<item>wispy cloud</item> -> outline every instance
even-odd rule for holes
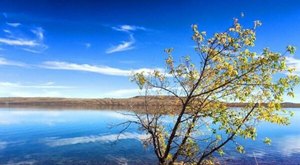
[[[144,28],[146,27],[131,25],[119,25],[121,26],[112,27],[112,29],[117,31],[124,32],[128,34],[129,34],[129,40],[125,41],[123,41],[119,44],[111,47],[112,48],[107,49],[106,52],[108,54],[119,52],[130,50],[136,48],[134,47],[135,41],[135,39],[133,35],[133,32],[138,30],[147,31],[148,29]]]
[[[38,54],[40,54],[44,51],[32,49],[28,48],[23,48],[23,50],[31,53]]]
[[[75,87],[65,86],[55,85],[51,82],[50,84],[49,82],[41,84],[23,84],[19,83],[5,82],[0,82],[0,88],[6,87],[7,88],[29,88],[46,89],[64,89],[73,88]]]
[[[65,93],[71,89],[74,90],[72,89],[77,88],[73,86],[57,85],[51,82],[41,83],[27,83],[11,82],[7,82],[4,81],[0,82],[0,96],[3,97],[53,97],[66,97]]]
[[[24,51],[25,49],[25,51],[37,54],[40,54],[41,53],[49,47],[45,44],[44,43],[44,29],[41,27],[37,27],[32,29],[31,28],[31,32],[35,35],[35,38],[31,40],[34,41],[38,44],[37,45],[33,47],[23,48]]]
[[[7,60],[7,59],[0,57],[0,65],[15,66],[22,67],[24,67],[29,66],[27,64],[19,62]]]
[[[100,66],[85,64],[79,64],[66,62],[60,61],[45,61],[40,67],[48,69],[64,70],[68,70],[81,71],[97,73],[105,75],[122,76],[129,76],[134,72],[142,72],[142,71],[146,73],[153,72],[153,70],[158,70],[163,71],[163,69],[159,68],[149,68],[131,69],[133,70],[126,69],[122,69],[106,66]]]
[[[141,134],[135,133],[126,132],[122,134],[98,135],[99,136],[85,136],[69,138],[63,138],[59,139],[54,137],[55,138],[48,138],[43,140],[41,140],[45,142],[45,144],[51,147],[56,147],[70,145],[82,144],[89,143],[107,143],[114,142],[118,140],[131,139],[141,140],[149,138],[148,137],[148,136],[144,134]]]
[[[9,22],[5,23],[9,26],[13,27],[17,27],[21,25],[21,23],[7,23]]]
[[[40,39],[40,41],[44,39],[44,29],[40,27],[38,27],[36,28],[31,30],[33,34],[35,34],[37,37],[39,41]]]
[[[3,36],[0,36],[0,44],[4,45],[13,46],[32,53],[40,53],[49,47],[44,43],[44,37],[45,39],[44,33],[44,29],[41,27],[31,26],[27,25],[21,26],[23,24],[19,23],[6,23],[6,25],[3,30],[5,32]]]
[[[3,32],[10,34],[13,33],[11,31],[7,29],[3,29]]]
[[[33,88],[7,88],[10,89],[14,89],[8,91],[3,88],[2,88],[0,92],[1,97],[67,97],[67,95],[61,91],[61,89],[54,90],[52,89],[45,89],[33,90]],[[23,90],[20,90],[21,89]]]
[[[149,29],[144,28],[146,27],[131,25],[119,25],[121,26],[113,27],[112,28],[113,30],[127,32],[139,30],[145,31]]]
[[[19,38],[17,39],[16,39],[0,38],[0,43],[1,43],[13,46],[27,46],[32,47],[40,45],[35,41],[33,40],[27,40]]]
[[[292,56],[288,56],[287,58],[286,56],[287,65],[295,68],[295,70],[296,74],[300,75],[300,59],[296,59],[296,58]]]
[[[135,43],[135,40],[132,34],[130,34],[130,37],[128,41],[123,41],[119,44],[110,48],[106,50],[106,53],[109,54],[117,52],[120,52],[133,49],[134,48],[133,44]]]

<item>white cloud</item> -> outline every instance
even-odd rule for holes
[[[162,69],[158,68],[152,68],[154,69],[148,68],[133,69],[131,70],[115,68],[107,66],[98,66],[86,64],[79,64],[66,62],[58,61],[45,61],[40,67],[48,69],[64,70],[68,70],[81,71],[97,73],[105,75],[122,76],[130,76],[132,73],[137,72],[142,72],[142,71],[146,73],[153,72],[153,70],[156,70],[163,71]]]
[[[287,58],[286,56],[286,61],[288,66],[294,67],[296,70],[295,69],[296,74],[300,75],[300,59],[297,59],[292,56],[288,56]]]
[[[120,52],[133,49],[134,48],[133,44],[135,43],[135,40],[132,34],[130,34],[130,37],[128,41],[123,41],[119,44],[110,48],[106,50],[106,53],[109,54],[113,53]]]
[[[44,51],[44,50],[48,48],[48,46],[44,44],[44,30],[42,27],[22,26],[21,25],[23,24],[17,23],[6,23],[6,27],[2,30],[5,32],[4,36],[0,36],[0,44],[12,46],[19,48],[28,52],[35,53],[40,53]]]
[[[50,82],[52,81],[44,83],[44,85],[54,85],[56,83],[54,82]]]
[[[3,29],[3,32],[10,34],[11,34],[11,31],[7,29]]]
[[[43,52],[43,50],[36,50],[27,48],[23,48],[23,50],[31,53],[39,54]]]
[[[44,38],[44,29],[40,27],[38,27],[36,28],[31,30],[33,34],[37,35],[36,36],[39,40],[43,40]]]
[[[0,88],[28,88],[45,89],[66,89],[73,88],[75,87],[66,86],[62,86],[45,83],[45,84],[30,85],[17,83],[7,82],[0,82]]]
[[[127,25],[119,25],[121,26],[113,27],[111,28],[117,31],[129,32],[132,31],[141,30],[146,31],[147,29],[146,28],[141,26]]]
[[[3,92],[1,91],[0,93],[1,97],[65,97],[65,95],[58,91],[41,91],[37,92],[29,91],[13,91]]]
[[[0,94],[1,97],[66,97],[66,95],[61,92],[61,88],[59,91],[50,90],[48,89],[36,90],[32,90],[32,88],[22,88],[22,90],[15,88],[8,88],[13,90],[9,90],[1,89]],[[27,89],[29,90],[26,90]]]
[[[69,138],[63,138],[59,139],[54,137],[55,138],[48,138],[41,141],[45,142],[48,146],[52,147],[56,147],[70,145],[82,144],[89,143],[98,143],[96,142],[104,143],[108,143],[118,141],[116,140],[132,139],[141,140],[146,139],[149,137],[147,135],[135,133],[126,132],[122,134],[98,135],[100,136],[85,136]]]
[[[112,28],[112,29],[118,31],[125,32],[129,34],[129,40],[127,41],[122,41],[120,44],[113,46],[105,51],[107,52],[105,53],[109,54],[117,52],[120,52],[133,49],[134,47],[135,39],[132,32],[135,31],[140,30],[145,31],[149,30],[144,27],[140,26],[128,25],[119,25],[121,26],[113,27]]]
[[[47,83],[35,84],[7,82],[0,82],[0,96],[3,97],[65,97],[66,95],[62,93],[70,89],[76,88],[71,86],[56,85]]]
[[[26,67],[27,65],[23,63],[14,61],[11,61],[4,58],[0,57],[0,65],[16,66],[22,67]]]
[[[40,44],[38,43],[34,40],[28,40],[19,38],[15,39],[1,38],[0,39],[0,43],[6,44],[12,46],[27,46],[32,47],[37,46]]]
[[[21,25],[21,23],[7,23],[9,22],[5,23],[9,26],[13,27],[17,27]]]

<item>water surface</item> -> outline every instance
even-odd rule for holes
[[[146,137],[133,126],[126,130],[123,135],[118,136],[122,127],[111,127],[126,120],[130,117],[119,112],[106,110],[66,110],[20,109],[14,109],[2,108],[0,111],[0,164],[152,164],[156,162],[155,157],[151,149],[144,148],[140,140]],[[225,156],[220,159],[228,164],[269,164],[299,164],[300,160],[300,111],[294,108],[295,114],[291,121],[291,125],[287,126],[281,126],[265,123],[261,124],[258,128],[258,136],[256,141],[246,140],[240,140],[238,141],[246,147],[246,154],[239,154],[234,151],[233,147],[227,147]],[[273,140],[272,145],[265,145],[262,141],[265,137],[269,137]]]

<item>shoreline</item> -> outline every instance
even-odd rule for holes
[[[79,98],[57,98],[51,97],[53,98],[47,97],[10,97],[0,98],[0,107],[5,108],[37,108],[58,109],[68,108],[77,109],[109,109],[114,110],[119,109],[128,109],[138,111],[143,111],[145,104],[145,97],[141,96],[137,96],[130,98],[104,98],[99,99]],[[154,109],[161,107],[167,107],[172,109],[177,108],[179,104],[176,102],[176,98],[169,96],[162,96],[164,97],[156,96],[149,96],[148,106]],[[283,108],[300,108],[300,103],[288,103],[286,102],[281,104]],[[248,103],[226,103],[228,107],[244,107]]]

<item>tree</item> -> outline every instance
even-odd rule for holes
[[[172,164],[179,162],[190,164],[203,164],[214,163],[214,153],[224,154],[223,147],[230,142],[236,145],[236,151],[244,153],[244,148],[235,141],[236,137],[249,138],[255,140],[257,123],[264,121],[285,125],[289,124],[289,118],[293,114],[281,108],[281,104],[285,95],[294,96],[293,89],[299,82],[299,78],[293,73],[294,69],[286,65],[286,56],[290,56],[295,53],[295,47],[289,45],[283,54],[274,52],[267,48],[263,49],[262,53],[255,53],[253,49],[256,38],[256,28],[262,25],[260,21],[254,21],[253,28],[243,28],[236,18],[233,25],[224,32],[214,34],[211,38],[206,39],[206,32],[200,32],[197,25],[192,26],[193,34],[192,38],[195,42],[198,62],[194,64],[189,56],[184,57],[177,62],[173,58],[172,53],[173,49],[167,49],[166,71],[154,71],[150,73],[141,72],[135,73],[132,79],[145,93],[145,114],[135,114],[136,120],[127,122],[128,124],[135,123],[150,136],[144,143],[152,145],[159,164]],[[160,107],[153,111],[149,110],[148,103],[154,97],[148,97],[153,94],[171,96],[177,106],[176,113],[173,117],[174,121],[171,125],[164,122],[164,113],[174,112],[174,108],[170,110],[171,107]],[[244,103],[244,107],[232,109],[227,105],[231,102],[237,102]],[[266,138],[264,143],[271,143],[270,139]]]

